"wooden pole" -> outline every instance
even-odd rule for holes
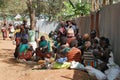
[[[91,13],[90,16],[91,14],[90,18],[91,16],[91,21],[90,30],[93,30],[94,28],[94,14]]]
[[[96,25],[95,29],[96,27],[96,31],[97,33],[96,34],[99,38],[99,11],[97,11],[96,16]]]
[[[106,4],[106,0],[103,0],[103,6],[107,5]]]

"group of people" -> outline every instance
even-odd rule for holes
[[[80,63],[86,66],[87,65],[93,66],[94,67],[104,72],[108,67],[107,66],[108,62],[109,64],[109,58],[114,56],[113,55],[110,46],[109,39],[105,37],[97,37],[96,34],[96,30],[93,30],[89,33],[85,33],[84,35],[80,35],[79,30],[75,22],[71,21],[61,22],[61,24],[59,28],[55,31],[52,31],[49,33],[49,37],[53,40],[53,44],[49,43],[51,42],[47,40],[45,36],[41,36],[40,39],[41,40],[37,42],[37,46],[34,50],[32,45],[28,43],[29,41],[28,36],[29,38],[29,34],[28,33],[30,29],[27,27],[26,22],[27,21],[23,21],[23,24],[16,26],[15,30],[14,31],[10,30],[13,29],[10,27],[9,29],[10,33],[14,33],[16,43],[16,47],[15,52],[14,54],[15,58],[20,59],[31,60],[31,59],[35,53],[36,55],[35,61],[42,60],[46,59],[44,58],[49,58],[54,57],[56,61],[61,63],[75,61]],[[6,39],[7,36],[5,24],[4,25],[3,29],[2,27],[3,39]],[[8,25],[11,26],[12,26],[12,24]],[[52,47],[52,51],[51,49]]]
[[[8,37],[12,40],[14,36],[14,32],[15,30],[12,24],[10,23],[7,28],[7,24],[5,22],[1,29],[3,40],[4,40]]]
[[[58,30],[53,32],[53,31],[49,34],[49,38],[50,37],[53,39],[54,43],[54,45],[52,45],[52,49],[54,54],[56,54],[56,61],[57,59],[63,62],[66,61],[70,62],[73,61],[79,62],[86,66],[88,66],[86,65],[92,66],[104,72],[108,67],[107,66],[108,62],[109,64],[109,59],[112,57],[113,58],[112,50],[111,49],[109,39],[105,37],[97,37],[96,32],[96,30],[91,30],[91,32],[90,33],[86,33],[82,35],[80,35],[79,30],[75,23],[71,21],[67,21],[65,22],[61,22],[61,26]],[[63,60],[60,60],[61,59]]]

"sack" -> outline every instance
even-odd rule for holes
[[[31,45],[32,47],[33,45],[33,48],[34,52],[37,47],[37,43],[34,41],[35,42],[31,42],[27,43]]]
[[[70,68],[73,69],[79,69],[84,70],[84,65],[78,62],[72,61],[71,64]]]
[[[108,80],[114,80],[118,77],[116,76],[119,76],[120,72],[120,67],[119,66],[115,64],[116,65],[111,65],[111,67],[105,71],[106,77],[107,75]]]
[[[15,31],[14,28],[11,28],[10,32],[14,32]]]
[[[99,70],[96,69],[91,66],[86,66],[85,69],[89,74],[89,75],[94,76],[98,79],[96,80],[106,80],[107,78],[105,74]]]
[[[11,33],[10,32],[9,37],[14,37],[14,35],[15,34]]]
[[[13,45],[16,45],[16,41],[14,39],[13,41]]]

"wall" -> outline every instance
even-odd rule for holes
[[[100,36],[104,36],[109,38],[110,40],[110,41],[114,55],[115,61],[117,63],[120,65],[120,3],[118,3],[113,5],[112,5],[104,7],[104,8],[100,10],[100,23],[99,24]]]

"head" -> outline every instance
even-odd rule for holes
[[[22,39],[22,43],[24,44],[27,44],[28,42],[28,40],[26,39]]]
[[[17,24],[16,29],[20,29],[20,25],[18,25]]]
[[[60,24],[62,28],[63,27],[65,26],[65,22],[63,21],[62,20]]]
[[[71,49],[73,47],[77,47],[78,45],[78,41],[76,40],[72,40],[70,44]]]
[[[23,21],[24,26],[25,25],[27,24],[27,20],[25,18]]]
[[[60,42],[60,37],[57,37],[56,40],[58,42]]]
[[[64,37],[64,36],[60,38],[60,43],[62,44],[66,44],[67,41],[67,37]]]
[[[12,26],[12,23],[10,23],[9,26]]]
[[[86,41],[85,43],[85,47],[88,48],[91,46],[91,42],[90,41]]]
[[[6,23],[4,23],[4,26],[6,26]]]
[[[79,39],[81,41],[82,40],[82,36],[78,33],[76,37],[76,38],[79,42]]]
[[[92,46],[93,48],[97,47],[99,43],[97,39],[94,39]]]
[[[110,45],[109,40],[109,39],[104,37],[100,37],[100,46],[104,48],[106,48]]]
[[[83,40],[87,40],[85,41],[89,40],[89,36],[90,37],[88,33],[87,33],[83,35]]]
[[[45,40],[45,36],[41,36],[40,39],[41,41]]]
[[[97,37],[96,36],[96,31],[94,30],[93,29],[90,33],[90,37],[93,38]]]
[[[73,23],[69,20],[67,21],[66,22],[66,23],[68,26],[72,24]]]

